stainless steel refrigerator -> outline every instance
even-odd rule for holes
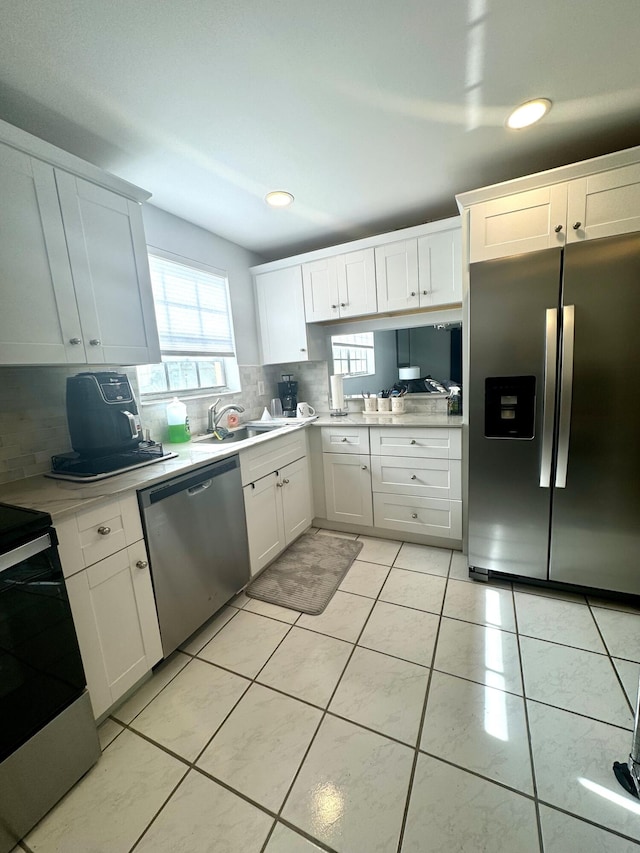
[[[497,572],[640,595],[640,234],[630,234],[471,265],[469,341],[470,365],[469,418],[469,566],[479,574]]]

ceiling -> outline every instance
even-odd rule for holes
[[[456,214],[453,194],[640,143],[640,83],[637,48],[640,8],[637,0],[327,0],[185,0],[179,4],[151,0],[0,0],[2,47],[0,54],[0,117],[152,192],[152,203],[271,259]],[[545,121],[524,131],[506,131],[504,121],[509,108],[536,95],[552,99],[554,107]],[[268,209],[262,198],[271,189],[288,189],[297,199],[290,209]]]

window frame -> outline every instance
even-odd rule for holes
[[[352,334],[336,335],[331,335],[331,350],[332,368],[334,373],[341,373],[345,378],[354,378],[375,375],[375,338],[373,332],[360,332]],[[336,369],[335,347],[340,347],[350,350],[357,350],[364,351],[365,355],[367,370],[359,372],[345,373]],[[347,343],[340,341],[334,341],[335,338],[341,338],[361,336],[362,335],[371,335],[371,344],[357,343]],[[347,354],[347,364],[349,359],[349,354]],[[359,356],[361,361],[363,356]],[[339,359],[340,362],[345,359]]]

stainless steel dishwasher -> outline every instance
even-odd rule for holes
[[[141,491],[138,495],[149,556],[164,656],[166,657],[246,584],[250,576],[248,547],[239,459],[236,455]]]

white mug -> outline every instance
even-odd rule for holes
[[[299,402],[297,406],[296,417],[301,419],[306,417],[315,416],[316,412],[314,408],[305,402]]]

